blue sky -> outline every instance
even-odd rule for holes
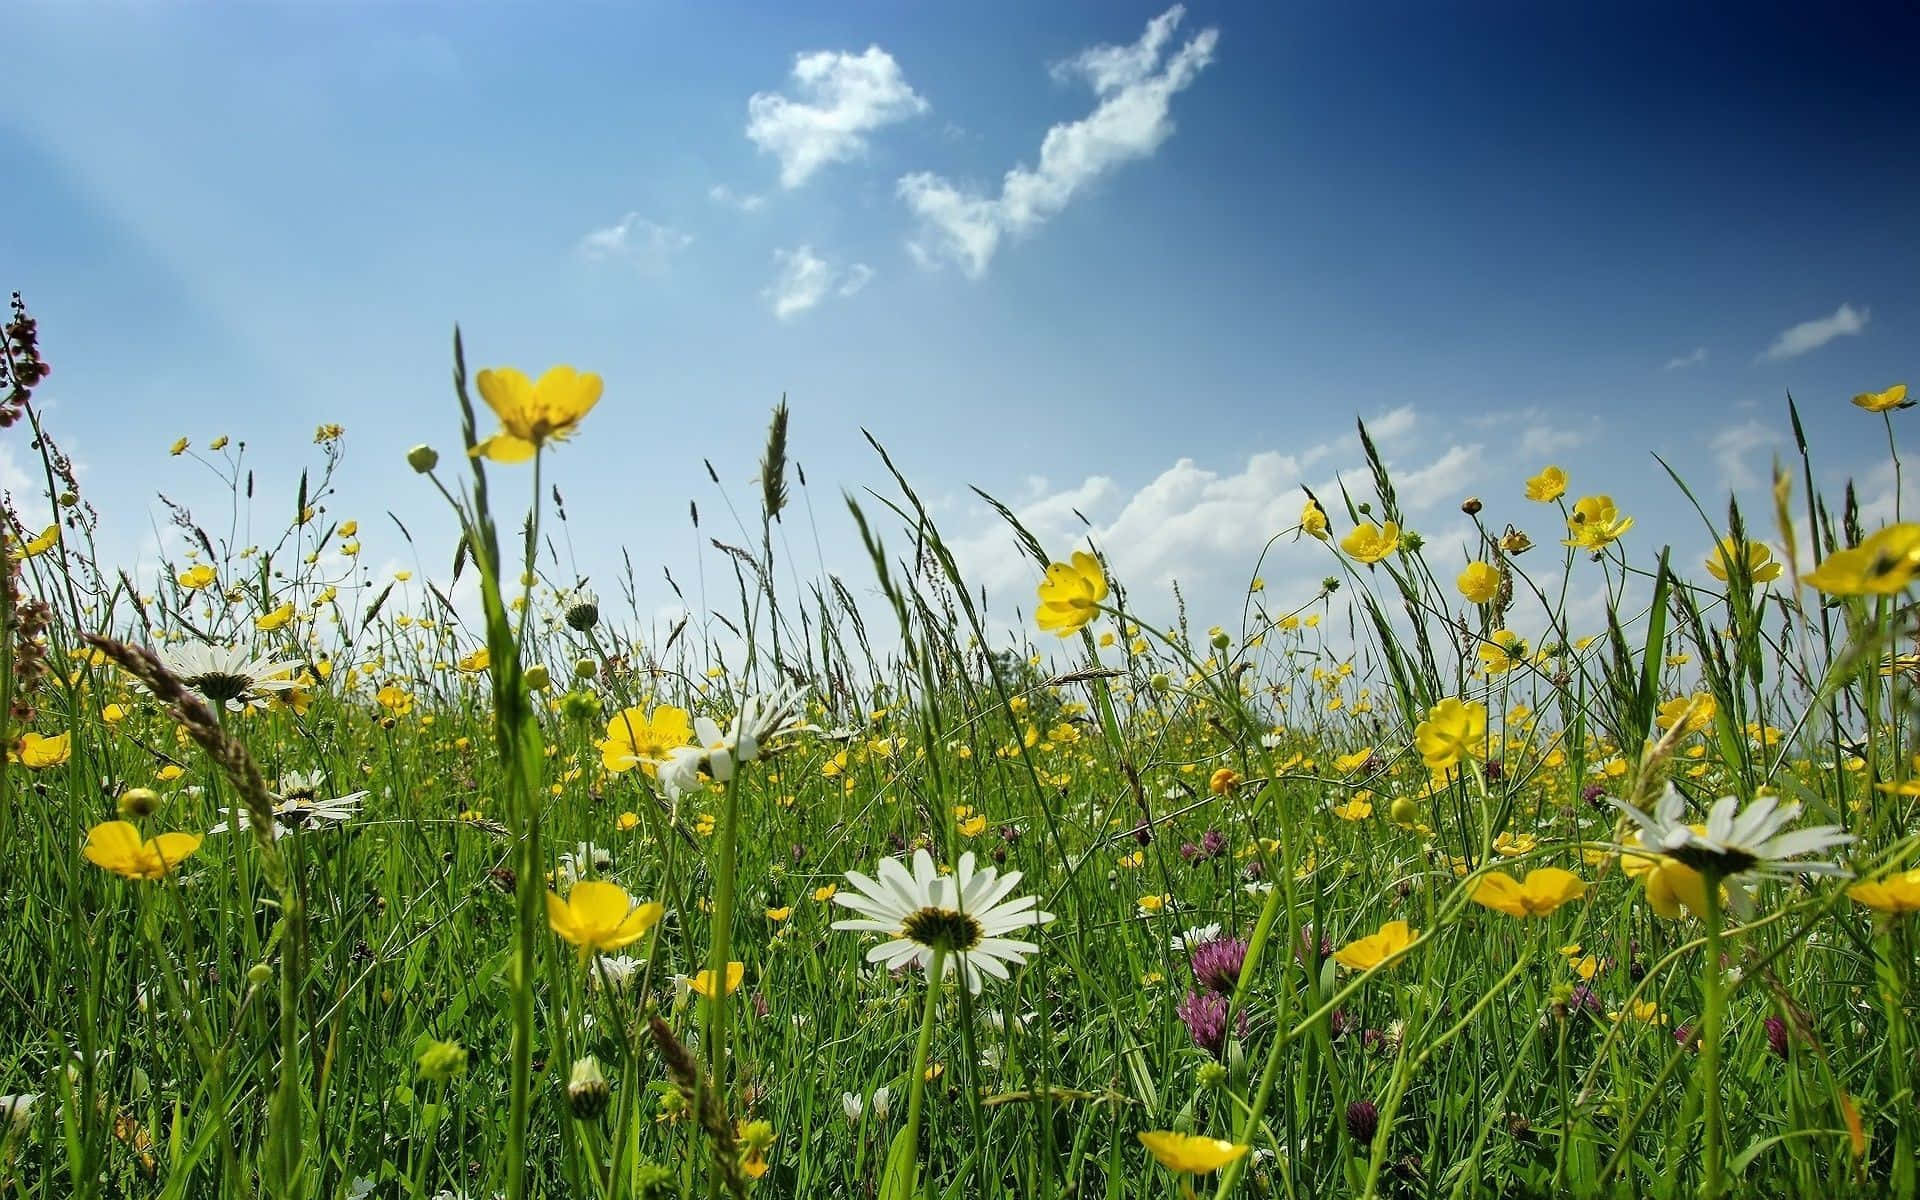
[[[1180,577],[1202,622],[1219,618],[1264,540],[1293,522],[1300,492],[1360,468],[1353,417],[1381,419],[1387,451],[1431,531],[1457,526],[1458,499],[1480,493],[1493,517],[1558,531],[1518,497],[1519,479],[1553,460],[1639,518],[1633,541],[1696,553],[1707,541],[1647,452],[1656,451],[1710,491],[1759,479],[1785,435],[1784,394],[1799,398],[1825,466],[1887,491],[1881,427],[1846,398],[1911,377],[1920,309],[1920,142],[1911,135],[1920,84],[1898,50],[1920,36],[1913,14],[1661,6],[968,4],[962,5],[106,4],[15,5],[0,149],[10,167],[0,261],[37,313],[56,374],[41,392],[119,557],[151,555],[154,491],[210,504],[209,478],[165,451],[175,437],[244,436],[265,495],[287,494],[321,420],[349,430],[335,515],[360,517],[376,574],[405,557],[382,511],[396,512],[444,563],[447,530],[430,490],[398,465],[406,446],[458,440],[447,380],[449,329],[461,322],[474,365],[572,363],[606,377],[606,398],[554,463],[583,569],[604,579],[627,545],[650,586],[653,562],[696,574],[687,500],[718,516],[703,458],[746,504],[767,410],[787,392],[829,568],[868,581],[837,493],[886,480],[858,429],[886,441],[994,594],[1025,602],[1032,574],[965,489],[975,483],[1019,506],[1058,555],[1090,520],[1143,601]],[[1267,574],[1308,587],[1326,564],[1301,555]],[[803,572],[816,569],[809,533],[794,527]]]

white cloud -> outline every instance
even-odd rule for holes
[[[655,275],[665,273],[675,255],[693,243],[692,235],[643,218],[637,213],[629,212],[615,225],[590,232],[581,239],[577,250],[588,261],[627,261],[642,273]]]
[[[779,319],[789,320],[815,307],[831,292],[848,298],[863,289],[875,273],[865,263],[853,263],[843,271],[815,253],[809,244],[792,250],[776,249],[773,256],[778,270],[775,280],[762,293]]]
[[[766,198],[762,195],[737,193],[726,184],[717,184],[709,189],[708,196],[713,203],[745,213],[752,213],[763,207]]]
[[[1668,371],[1687,368],[1704,364],[1708,358],[1708,349],[1701,345],[1688,354],[1681,356],[1677,356],[1667,361],[1663,369]]]
[[[1769,425],[1755,419],[1721,429],[1710,438],[1709,449],[1720,472],[1723,485],[1737,490],[1755,487],[1761,482],[1761,476],[1747,461],[1754,452],[1776,444],[1781,440],[1779,433]]]
[[[779,93],[759,92],[749,98],[746,134],[762,151],[775,154],[781,162],[780,183],[785,188],[797,188],[826,164],[853,160],[867,151],[867,133],[925,112],[930,106],[907,83],[895,59],[875,44],[861,54],[823,51],[797,55],[791,75],[803,99],[795,100]]]
[[[1860,334],[1864,329],[1871,314],[1866,307],[1857,309],[1844,302],[1831,316],[1801,322],[1782,332],[1760,358],[1767,360],[1780,360],[1801,355],[1821,347],[1839,336]]]
[[[1169,56],[1164,56],[1185,9],[1178,4],[1150,22],[1139,41],[1129,46],[1097,46],[1051,68],[1056,79],[1083,78],[1101,100],[1093,112],[1080,120],[1053,126],[1044,137],[1037,168],[1019,164],[1006,172],[997,198],[962,189],[943,177],[925,170],[900,178],[896,192],[922,224],[921,235],[908,244],[916,259],[927,266],[951,260],[972,278],[982,276],[1004,236],[1028,234],[1065,208],[1077,193],[1100,176],[1129,161],[1150,157],[1175,131],[1170,115],[1171,97],[1188,87],[1212,61],[1219,30],[1204,29]]]

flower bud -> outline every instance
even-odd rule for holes
[[[1477,515],[1483,508],[1482,502],[1476,497],[1470,497],[1461,504],[1461,511],[1465,514],[1470,516]]]
[[[576,679],[583,681],[593,679],[598,673],[598,664],[591,658],[584,657],[577,660],[573,666],[573,674]]]
[[[1403,795],[1395,798],[1390,807],[1390,819],[1396,824],[1404,828],[1412,828],[1419,820],[1419,806],[1409,797]]]
[[[1223,630],[1213,634],[1210,639],[1213,647],[1219,650],[1226,650],[1231,644],[1231,636]]]
[[[589,1056],[575,1061],[567,1087],[569,1109],[576,1119],[590,1120],[599,1116],[606,1110],[610,1097],[610,1086],[595,1057]]]
[[[1158,693],[1165,693],[1171,688],[1171,681],[1168,675],[1162,671],[1152,675],[1149,681],[1151,688]]]
[[[523,673],[523,680],[527,688],[531,691],[540,691],[546,689],[551,681],[549,669],[544,664],[533,664],[525,669]]]
[[[444,1084],[463,1071],[467,1065],[468,1051],[456,1042],[446,1041],[433,1041],[420,1053],[418,1065],[421,1076],[431,1082]]]
[[[130,788],[119,797],[117,807],[120,814],[123,818],[134,819],[149,816],[160,807],[160,796],[153,789],[142,787]]]
[[[267,963],[256,963],[248,969],[246,976],[249,983],[255,986],[261,986],[271,981],[273,974],[272,968]]]
[[[416,472],[424,474],[433,470],[438,464],[439,456],[436,450],[424,443],[412,448],[407,454],[407,462]]]

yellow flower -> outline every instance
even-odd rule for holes
[[[1623,866],[1630,875],[1641,874],[1646,899],[1656,914],[1664,919],[1677,921],[1685,910],[1704,917],[1707,910],[1705,880],[1696,870],[1676,860],[1662,856],[1651,860],[1636,855],[1623,858]]]
[[[514,368],[482,369],[475,380],[484,400],[500,419],[501,430],[472,449],[471,453],[505,463],[528,461],[547,441],[561,441],[570,437],[601,396],[603,385],[599,375],[578,373],[573,367],[562,365],[549,368],[536,383]]]
[[[1656,1002],[1648,1000],[1636,1000],[1630,1002],[1626,1011],[1609,1013],[1610,1017],[1613,1021],[1630,1020],[1651,1024],[1666,1024],[1667,1016],[1661,1012]]]
[[[137,827],[130,822],[117,820],[95,825],[89,832],[83,853],[90,862],[130,879],[155,880],[162,878],[199,848],[203,840],[201,835],[182,832],[161,833],[151,840],[143,840]]]
[[[58,524],[50,524],[44,531],[24,544],[21,553],[22,557],[31,558],[46,552],[59,542],[60,532]]]
[[[782,906],[775,908],[769,908],[765,910],[765,915],[768,920],[778,923],[786,921],[792,914],[792,906]]]
[[[404,715],[411,711],[415,699],[410,692],[396,685],[388,684],[379,689],[375,697],[377,703],[395,716]]]
[[[1055,562],[1048,566],[1045,579],[1037,588],[1039,602],[1035,616],[1040,630],[1054,632],[1063,638],[1082,628],[1096,616],[1098,604],[1107,597],[1109,589],[1107,579],[1097,559],[1086,551],[1075,551],[1069,564]]]
[[[1209,780],[1209,793],[1216,795],[1224,795],[1233,791],[1241,781],[1240,773],[1230,768],[1222,767],[1214,771]]]
[[[340,524],[337,530],[338,535],[344,538],[349,538],[355,536],[358,531],[358,526],[357,521],[350,519]]]
[[[1502,629],[1492,633],[1488,639],[1480,644],[1477,651],[1484,672],[1489,676],[1503,674],[1524,662],[1528,651],[1527,643],[1511,631]]]
[[[171,455],[178,456],[184,453],[188,448],[190,444],[189,438],[181,437],[172,444],[169,451]]]
[[[1354,797],[1342,804],[1332,806],[1329,811],[1336,817],[1342,820],[1354,822],[1361,821],[1371,816],[1374,810],[1370,800],[1365,793]]]
[[[457,665],[459,670],[468,673],[477,673],[487,671],[490,667],[490,650],[483,645],[459,659]]]
[[[624,811],[616,818],[616,828],[622,832],[629,832],[638,827],[640,823],[640,819],[637,813],[630,811]]]
[[[1663,730],[1671,729],[1677,724],[1682,724],[1686,733],[1700,732],[1712,724],[1717,712],[1717,703],[1711,693],[1697,692],[1689,696],[1671,698],[1660,706],[1656,720],[1658,726]]]
[[[29,731],[20,738],[15,759],[30,769],[39,770],[64,764],[69,760],[71,752],[71,732],[64,732],[51,736],[45,736]]]
[[[1721,539],[1704,564],[1710,575],[1724,583],[1729,579],[1729,568],[1743,557],[1752,582],[1759,584],[1770,582],[1778,578],[1783,570],[1782,564],[1774,560],[1772,551],[1766,544],[1749,541],[1738,545],[1732,537]]]
[[[160,782],[169,782],[181,778],[185,773],[184,768],[176,764],[168,763],[160,768],[155,775]]]
[[[634,943],[646,935],[663,916],[664,908],[659,902],[635,903],[623,887],[610,882],[589,880],[576,883],[564,901],[552,891],[547,894],[547,910],[550,928],[563,939],[579,948],[583,957],[592,951],[614,951]]]
[[[1303,508],[1300,519],[1300,527],[1303,532],[1319,540],[1326,540],[1329,535],[1329,525],[1327,515],[1315,500],[1309,499]]]
[[[1882,879],[1857,883],[1848,889],[1848,895],[1856,902],[1895,916],[1920,911],[1920,868],[1893,874]]]
[[[1576,502],[1567,522],[1571,536],[1561,544],[1598,551],[1616,540],[1633,526],[1634,518],[1619,514],[1611,497],[1604,494],[1584,496]]]
[[[1864,393],[1856,395],[1851,399],[1854,405],[1870,412],[1883,413],[1896,409],[1912,407],[1915,402],[1907,399],[1907,386],[1903,384],[1896,384],[1883,391],[1876,393]]]
[[[102,710],[101,715],[104,722],[110,725],[119,723],[125,719],[129,710],[123,705],[116,703],[112,703],[105,706]]]
[[[1397,550],[1400,542],[1400,530],[1396,523],[1388,522],[1382,527],[1369,522],[1354,528],[1340,543],[1342,550],[1362,563],[1373,564],[1384,559]]]
[[[1517,918],[1545,916],[1567,902],[1580,899],[1585,894],[1586,884],[1575,875],[1558,867],[1529,871],[1523,882],[1503,873],[1494,873],[1481,877],[1470,898],[1478,904]]]
[[[828,884],[815,889],[812,894],[813,901],[822,903],[830,901],[837,892],[837,884]]]
[[[1484,757],[1487,726],[1487,710],[1483,704],[1450,696],[1430,708],[1427,719],[1415,728],[1415,744],[1425,763],[1432,770],[1443,771],[1458,765],[1463,757]]]
[[[1483,560],[1470,563],[1457,577],[1457,588],[1470,603],[1485,604],[1492,602],[1498,592],[1502,577],[1498,570]]]
[[[1410,929],[1406,922],[1395,920],[1382,925],[1376,933],[1363,937],[1343,947],[1334,954],[1335,961],[1351,970],[1367,970],[1396,958],[1407,950],[1417,938],[1417,931]]]
[[[961,822],[958,826],[958,830],[961,835],[970,838],[976,837],[985,832],[988,826],[988,822],[985,814],[977,814]]]
[[[739,961],[730,961],[725,970],[725,995],[731,995],[739,988],[744,976],[744,964]],[[710,999],[714,997],[714,984],[711,970],[702,970],[695,975],[689,983],[693,992]]]
[[[1871,535],[1857,547],[1835,551],[1804,577],[1804,582],[1823,592],[1835,595],[1892,595],[1907,587],[1920,565],[1920,524],[1902,523],[1885,527]]]
[[[642,707],[637,706],[621,711],[608,721],[606,739],[599,743],[604,768],[617,774],[635,766],[663,762],[670,750],[690,744],[693,739],[693,729],[688,711],[674,706],[660,706],[649,713]]]
[[[1196,1175],[1208,1174],[1246,1155],[1250,1146],[1212,1138],[1169,1131],[1142,1131],[1137,1134],[1138,1139],[1160,1164],[1172,1171]]]
[[[1563,469],[1557,466],[1548,465],[1539,474],[1526,479],[1526,496],[1529,500],[1545,503],[1550,503],[1565,494],[1567,487],[1567,476]]]
[[[190,590],[200,590],[212,584],[217,579],[217,572],[213,566],[202,563],[191,567],[177,576],[177,582],[183,587]]]
[[[274,631],[285,625],[294,615],[294,604],[288,600],[269,612],[261,615],[255,619],[256,628],[262,631]]]

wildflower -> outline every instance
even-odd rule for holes
[[[26,542],[21,549],[21,557],[26,558],[35,557],[48,551],[59,542],[60,532],[59,524],[49,524],[44,531]]]
[[[1175,1011],[1197,1046],[1220,1059],[1225,1051],[1230,1003],[1228,996],[1215,991],[1189,991]],[[1247,1017],[1244,1008],[1238,1014],[1238,1034],[1244,1038],[1247,1030]]]
[[[71,754],[71,732],[63,732],[48,737],[35,732],[29,732],[22,735],[17,745],[13,758],[30,769],[39,770],[61,765],[69,761]]]
[[[1169,948],[1177,952],[1191,954],[1201,946],[1220,937],[1222,928],[1218,922],[1188,928],[1181,933],[1173,935],[1169,940]]]
[[[21,1093],[23,1094],[0,1095],[0,1122],[4,1122],[6,1127],[16,1132],[27,1128],[31,1122],[32,1113],[40,1098],[40,1093]]]
[[[89,862],[130,879],[159,880],[198,849],[203,841],[201,835],[182,832],[168,832],[143,840],[137,827],[127,821],[116,820],[95,825],[89,832],[83,853]]]
[[[709,999],[714,998],[716,991],[713,972],[708,969],[703,969],[691,978],[689,986],[694,993]],[[737,961],[729,961],[724,972],[724,993],[730,996],[738,989],[744,977],[744,963]]]
[[[273,807],[273,836],[277,839],[297,829],[318,829],[327,825],[344,823],[355,815],[368,792],[363,790],[327,799],[318,797],[323,778],[319,771],[308,774],[290,770],[281,776]],[[209,828],[209,835],[225,833],[231,828],[246,830],[252,825],[246,808],[237,806],[229,811],[229,819]]]
[[[1856,394],[1852,399],[1852,404],[1869,412],[1880,413],[1912,407],[1915,402],[1907,398],[1908,387],[1904,384],[1895,384],[1881,392]]]
[[[1763,1028],[1770,1051],[1783,1060],[1788,1058],[1790,1045],[1789,1030],[1787,1022],[1777,1016],[1769,1016],[1763,1020]]]
[[[656,772],[670,799],[699,788],[703,776],[724,784],[732,779],[736,766],[753,761],[777,748],[778,740],[815,728],[800,721],[805,687],[791,684],[767,693],[747,696],[725,733],[714,721],[704,716],[693,719],[693,732],[697,745],[678,747],[669,751]]]
[[[1526,642],[1510,630],[1501,629],[1492,633],[1489,638],[1479,644],[1477,651],[1484,673],[1490,676],[1503,674],[1525,662],[1529,648]]]
[[[418,473],[424,474],[432,471],[438,465],[439,457],[437,451],[425,444],[419,444],[409,450],[406,457],[409,466]]]
[[[292,601],[287,601],[275,608],[255,618],[255,628],[264,632],[271,632],[279,629],[292,619],[295,609]]]
[[[658,901],[636,904],[622,886],[604,881],[584,881],[574,885],[564,901],[556,894],[548,892],[547,909],[550,927],[565,940],[579,947],[583,958],[592,950],[618,950],[643,938],[664,915],[664,907]]]
[[[736,1136],[741,1148],[740,1170],[750,1179],[760,1179],[770,1167],[766,1156],[777,1138],[771,1123],[764,1120],[755,1120],[739,1124]]]
[[[1691,733],[1699,732],[1711,726],[1717,712],[1717,703],[1711,693],[1697,692],[1689,696],[1672,698],[1661,705],[1656,716],[1656,724],[1664,731],[1681,724],[1684,732]]]
[[[482,369],[475,380],[483,399],[501,421],[501,430],[469,451],[506,464],[528,461],[547,441],[563,441],[570,437],[601,397],[603,385],[599,375],[577,372],[573,367],[562,365],[549,368],[536,383],[514,368]]]
[[[487,671],[491,664],[490,648],[481,646],[457,659],[457,668],[464,673],[479,673]]]
[[[612,773],[624,772],[634,766],[660,762],[671,750],[687,745],[693,738],[692,722],[687,711],[677,707],[663,705],[649,712],[641,705],[625,709],[608,722],[606,739],[600,743],[603,767]]]
[[[1704,563],[1705,569],[1716,579],[1726,583],[1734,563],[1743,561],[1752,582],[1758,584],[1770,582],[1778,578],[1783,570],[1782,564],[1774,560],[1772,550],[1763,543],[1749,541],[1737,543],[1731,536],[1721,539]]]
[[[866,958],[893,970],[911,962],[927,970],[937,951],[945,956],[944,972],[957,970],[969,990],[977,992],[984,974],[1006,980],[1009,965],[1018,965],[1038,948],[1032,943],[1003,936],[1015,929],[1049,923],[1054,915],[1037,910],[1035,896],[1007,899],[1023,876],[1017,871],[1001,875],[993,866],[976,872],[972,852],[961,855],[954,876],[939,876],[928,851],[915,853],[911,873],[901,859],[885,858],[878,863],[878,881],[855,871],[847,873],[853,892],[833,896],[834,901],[861,914],[860,918],[834,922],[834,929],[883,933],[891,938],[868,951]]]
[[[1248,950],[1248,943],[1238,938],[1214,938],[1193,949],[1191,963],[1196,982],[1214,993],[1230,995],[1236,990]]]
[[[1372,815],[1374,808],[1369,798],[1364,793],[1355,796],[1341,804],[1331,805],[1329,810],[1332,815],[1341,820],[1352,822],[1363,821]]]
[[[1892,595],[1908,587],[1920,565],[1920,524],[1901,523],[1884,527],[1868,537],[1857,547],[1834,551],[1803,578],[1804,582],[1825,593],[1842,596],[1863,595]]]
[[[1567,476],[1563,469],[1557,466],[1549,465],[1538,474],[1527,479],[1526,484],[1526,498],[1535,502],[1550,503],[1564,495],[1567,488]]]
[[[1398,549],[1400,541],[1400,529],[1396,523],[1389,521],[1383,527],[1370,522],[1358,526],[1341,540],[1340,545],[1345,552],[1358,561],[1369,565],[1380,562]]]
[[[1890,875],[1881,879],[1857,883],[1848,889],[1848,896],[1857,903],[1894,916],[1920,911],[1920,870],[1910,870]]]
[[[1484,561],[1476,561],[1468,564],[1458,577],[1456,583],[1463,597],[1473,604],[1487,604],[1493,601],[1499,590],[1501,576],[1498,570]]]
[[[187,437],[181,437],[174,442],[170,448],[169,453],[173,456],[180,456],[189,448],[190,442]]]
[[[217,578],[217,570],[212,566],[204,563],[195,565],[177,575],[176,579],[180,586],[189,590],[198,590],[203,589],[214,583]]]
[[[1198,1175],[1208,1174],[1246,1155],[1251,1147],[1218,1139],[1169,1131],[1142,1131],[1137,1134],[1138,1140],[1163,1167],[1179,1173]]]
[[[1240,783],[1242,778],[1238,772],[1230,768],[1223,767],[1214,771],[1209,780],[1209,793],[1216,795],[1225,795],[1231,793]]]
[[[1517,918],[1546,916],[1565,903],[1580,899],[1586,892],[1586,884],[1570,872],[1555,867],[1529,871],[1523,882],[1503,873],[1491,873],[1478,880],[1471,897],[1475,903]]]
[[[597,597],[593,591],[583,588],[575,593],[565,609],[564,616],[565,623],[574,630],[584,633],[594,628],[599,622],[599,609]]]
[[[1751,908],[1743,883],[1748,876],[1843,875],[1847,873],[1838,863],[1798,858],[1850,843],[1855,838],[1828,824],[1787,832],[1786,827],[1802,810],[1798,801],[1782,806],[1776,796],[1762,795],[1742,812],[1736,796],[1721,797],[1711,808],[1704,832],[1683,822],[1684,799],[1670,784],[1651,815],[1618,800],[1612,802],[1640,826],[1640,843],[1707,877],[1724,882],[1736,911],[1743,913]]]
[[[1572,514],[1568,518],[1569,538],[1563,541],[1563,545],[1580,547],[1597,553],[1616,540],[1633,526],[1634,518],[1619,514],[1611,497],[1603,493],[1583,497],[1575,503]]]
[[[1483,704],[1449,696],[1430,709],[1426,720],[1415,727],[1415,745],[1427,767],[1436,771],[1452,769],[1466,757],[1484,757],[1487,731],[1487,711]]]
[[[1099,605],[1108,595],[1109,585],[1099,561],[1086,551],[1075,551],[1069,563],[1051,563],[1046,570],[1046,577],[1037,589],[1039,603],[1034,617],[1040,629],[1053,632],[1064,638],[1084,627],[1097,615]]]
[[[152,815],[160,806],[160,796],[150,788],[136,787],[123,792],[116,802],[117,810],[123,818],[142,818]]]
[[[1378,1126],[1378,1107],[1369,1100],[1355,1100],[1348,1105],[1345,1115],[1345,1123],[1348,1134],[1354,1141],[1364,1144],[1373,1142]]]
[[[637,976],[644,965],[644,961],[623,954],[619,955],[598,955],[594,960],[594,969],[588,974],[591,986],[608,989],[614,992],[624,992]]]
[[[255,657],[242,647],[190,642],[176,645],[156,644],[153,651],[169,672],[216,704],[238,712],[250,701],[294,688],[297,684],[291,673],[299,664],[291,661],[277,661],[264,656]]]
[[[410,691],[395,684],[388,684],[383,686],[376,692],[375,699],[380,706],[394,716],[400,716],[409,713],[413,709],[414,697]]]
[[[1329,524],[1327,516],[1316,500],[1310,498],[1303,508],[1300,518],[1300,527],[1302,532],[1318,540],[1325,541],[1329,536]]]
[[[1394,959],[1404,953],[1416,940],[1418,932],[1409,928],[1407,922],[1395,920],[1382,925],[1376,933],[1360,938],[1335,952],[1333,957],[1340,965],[1356,970],[1368,970]]]

